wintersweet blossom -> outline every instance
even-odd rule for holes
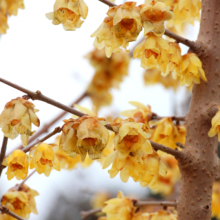
[[[154,213],[146,213],[142,214],[147,217],[148,217],[149,220],[177,220],[177,216],[176,214],[172,214],[172,213],[166,210],[160,210]]]
[[[5,136],[13,140],[14,139],[20,134],[21,135],[21,139],[23,146],[26,146],[28,141],[29,136],[32,136],[35,131],[31,131],[31,123],[35,124],[34,125],[39,127],[40,123],[39,119],[38,118],[35,113],[39,110],[34,109],[34,104],[25,99],[21,98],[12,99],[12,100],[6,104],[4,109],[0,116],[0,128],[2,128],[2,130]]]
[[[213,117],[211,122],[212,126],[208,134],[209,137],[212,137],[216,135],[217,133],[218,135],[218,140],[220,143],[220,107],[218,107],[218,110],[214,117]]]
[[[21,150],[14,150],[8,157],[4,159],[3,164],[4,166],[8,166],[8,169],[6,173],[8,180],[10,180],[14,177],[16,177],[17,180],[24,179],[27,177],[29,164],[28,160],[28,156]]]
[[[218,219],[220,218],[220,208],[219,210],[220,202],[220,183],[219,181],[215,181],[217,182],[214,182],[212,194],[212,216]]]
[[[51,20],[54,25],[58,25],[62,23],[65,30],[71,31],[75,31],[77,27],[79,29],[84,21],[80,18],[86,19],[88,12],[88,8],[84,1],[82,0],[56,0],[55,4],[54,5],[54,11],[46,14],[46,17]]]
[[[96,193],[92,198],[91,203],[92,208],[95,209],[104,207],[106,205],[105,202],[110,199],[110,194],[106,192],[100,192]]]
[[[0,34],[6,34],[7,30],[9,27],[7,21],[7,14],[1,10],[0,13]]]
[[[112,52],[116,53],[120,52],[120,47],[127,49],[128,43],[132,41],[135,41],[139,34],[142,29],[142,25],[141,18],[139,12],[139,8],[137,7],[135,2],[126,2],[124,4],[110,8],[107,13],[108,17],[105,18],[103,22],[100,26],[90,37],[96,37],[94,42],[94,46],[99,49],[105,48],[105,52],[107,57],[111,57]]]
[[[0,5],[1,11],[6,12],[9,16],[14,15],[16,16],[19,8],[22,9],[24,9],[24,5],[23,0],[1,0],[0,3]]]
[[[142,21],[144,24],[144,35],[148,34],[152,30],[154,34],[158,36],[162,36],[164,34],[165,30],[164,21],[171,19],[173,17],[173,13],[170,9],[170,7],[166,6],[167,5],[161,2],[158,2],[154,0],[147,0],[144,2],[146,3],[139,6],[141,10],[140,11]]]
[[[60,164],[58,159],[56,156],[56,152],[58,149],[58,147],[57,146],[53,144],[40,143],[33,147],[32,147],[29,153],[30,161],[30,169],[31,169],[35,168],[38,173],[40,174],[44,173],[46,175],[44,176],[49,176],[51,172],[52,168],[58,171],[60,171]]]

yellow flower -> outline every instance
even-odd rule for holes
[[[178,80],[174,79],[170,74],[166,76],[167,77],[162,76],[161,71],[157,69],[149,69],[145,71],[144,75],[144,79],[145,85],[161,84],[166,88],[172,88],[176,91],[179,85]]]
[[[173,214],[168,211],[164,210],[161,210],[157,211],[158,212],[147,214],[149,213],[142,214],[145,216],[149,217],[149,220],[177,220],[177,215]]]
[[[89,157],[93,160],[101,158],[103,149],[105,148],[108,142],[109,136],[109,132],[101,122],[104,119],[99,119],[96,117],[86,116],[76,119],[70,119],[66,121],[62,129],[62,133],[59,146],[62,149],[68,154],[74,158],[78,153],[81,157],[83,162],[88,152]]]
[[[158,36],[162,36],[164,33],[165,32],[164,21],[171,19],[173,17],[173,13],[171,12],[169,7],[167,7],[165,3],[155,1],[155,0],[147,0],[144,2],[146,3],[139,6],[141,10],[140,11],[142,21],[144,24],[144,35],[148,34],[152,30],[154,34]]]
[[[6,34],[7,30],[9,27],[7,21],[7,14],[1,10],[0,11],[0,34]]]
[[[24,9],[24,5],[23,0],[1,0],[0,7],[2,11],[7,12],[7,14],[11,16],[11,15],[15,15],[16,17],[19,8],[22,9]]]
[[[183,144],[185,144],[186,132],[185,126],[181,125],[175,125],[172,120],[171,118],[164,118],[158,121],[152,121],[151,120],[150,125],[153,126],[151,130],[152,135],[150,139],[153,141],[169,147],[174,149],[178,147],[177,146],[176,143],[179,142]]]
[[[219,110],[218,111],[212,119],[212,126],[208,134],[209,137],[212,137],[216,135],[217,133],[218,135],[218,140],[220,143],[220,107],[218,107]]]
[[[109,193],[103,192],[100,192],[96,193],[93,197],[91,201],[91,205],[93,209],[96,209],[101,208],[105,206],[105,202],[110,199],[110,197]]]
[[[4,159],[3,164],[4,166],[8,166],[8,169],[6,173],[7,175],[8,180],[11,180],[14,176],[18,179],[16,180],[24,179],[27,177],[29,164],[28,160],[28,156],[21,150],[16,150],[6,158]]]
[[[127,50],[128,42],[135,41],[139,34],[142,28],[141,18],[139,12],[139,8],[137,7],[135,2],[126,2],[124,4],[110,8],[107,13],[108,17],[106,17],[101,25],[90,37],[96,37],[94,42],[94,46],[98,49],[105,48],[105,52],[107,57],[111,57],[113,51],[116,53],[120,52],[119,47],[121,46]]]
[[[123,116],[130,117],[134,118],[136,122],[144,123],[144,124],[148,125],[148,122],[151,120],[152,116],[151,107],[149,105],[145,106],[145,105],[139,102],[131,101],[129,103],[137,108],[132,110],[127,110],[120,113]]]
[[[56,156],[57,146],[53,145],[54,144],[49,145],[45,143],[39,143],[31,149],[29,153],[30,161],[30,169],[36,168],[36,171],[40,174],[44,173],[46,175],[44,176],[49,176],[51,172],[52,168],[53,168],[58,171],[60,171],[60,164],[58,159]]]
[[[137,208],[135,206],[134,208],[133,202],[129,199],[125,197],[121,191],[119,191],[117,197],[109,200],[105,202],[106,204],[106,205],[102,210],[106,215],[106,220],[131,220]]]
[[[133,58],[140,58],[141,60],[141,67],[143,67],[145,69],[155,69],[160,67],[168,64],[169,60],[167,56],[169,45],[167,41],[161,37],[159,37],[155,35],[152,33],[148,33],[147,36],[143,42],[136,47],[133,56]]]
[[[48,13],[46,15],[47,18],[54,21],[52,22],[54,25],[58,25],[61,23],[63,24],[63,28],[66,30],[71,31],[75,31],[77,27],[79,29],[84,21],[80,18],[86,19],[88,12],[88,8],[84,1],[82,0],[56,0],[55,4],[54,5],[54,12]]]
[[[196,55],[197,54],[189,53],[182,56],[181,66],[180,77],[180,84],[181,86],[185,85],[187,86],[191,86],[194,84],[192,83],[200,84],[200,78],[201,78],[205,81],[207,81],[204,70],[203,70],[201,61],[200,60]]]
[[[218,220],[220,217],[220,208],[219,210],[220,202],[220,183],[219,181],[215,181],[217,182],[214,182],[213,188],[212,199],[212,216],[217,218]]]
[[[35,124],[34,125],[39,127],[40,123],[39,119],[38,118],[35,113],[35,112],[39,110],[34,109],[34,104],[22,98],[17,98],[12,100],[6,104],[4,109],[0,116],[0,128],[2,128],[2,130],[5,136],[13,140],[14,139],[20,134],[21,135],[21,139],[23,146],[26,146],[28,141],[29,136],[33,135],[34,131],[32,133],[31,128],[31,123]]]

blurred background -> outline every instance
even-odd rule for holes
[[[52,25],[51,21],[46,18],[45,14],[53,11],[54,0],[37,0],[25,1],[25,10],[18,10],[18,16],[13,16],[9,18],[9,29],[6,35],[0,35],[0,77],[33,91],[40,90],[43,94],[64,104],[68,105],[85,92],[94,74],[94,69],[84,57],[89,52],[94,49],[93,44],[94,39],[89,36],[99,27],[104,18],[109,7],[97,0],[84,0],[89,8],[89,14],[82,27],[73,32],[69,31],[64,31],[62,25],[57,26]],[[149,193],[148,187],[143,188],[131,179],[127,183],[123,183],[117,175],[114,179],[110,179],[107,169],[103,171],[100,163],[94,162],[91,166],[85,169],[80,167],[71,171],[63,170],[60,172],[53,170],[49,178],[43,175],[35,174],[27,181],[27,185],[31,188],[38,191],[40,195],[36,197],[36,202],[39,215],[31,214],[30,220],[43,219],[54,220],[63,219],[67,220],[72,219],[76,220],[80,219],[79,211],[91,208],[90,201],[94,194],[98,192],[108,192],[112,196],[116,196],[118,190],[123,191],[125,195],[130,195],[145,200]],[[180,88],[175,91],[171,88],[165,89],[162,85],[158,84],[151,86],[144,86],[143,75],[144,71],[140,66],[140,60],[131,60],[129,71],[129,76],[124,79],[120,86],[120,90],[112,89],[113,101],[110,106],[101,108],[98,115],[102,117],[111,116],[115,117],[119,116],[120,112],[132,108],[128,101],[139,101],[146,105],[148,104],[152,107],[152,111],[162,116],[182,116],[186,114],[189,106],[190,94],[185,88]],[[40,110],[37,114],[40,119],[42,127],[62,111],[59,109],[39,101],[34,101],[35,107]],[[0,111],[2,111],[6,103],[12,99],[24,94],[6,85],[0,83]],[[8,182],[4,169],[0,182],[0,197],[18,182],[15,178]],[[194,27],[188,27],[187,35],[190,39],[195,40],[198,32],[198,23]],[[14,140],[9,140],[7,152],[11,152],[15,148],[20,145],[20,139],[19,137]],[[93,107],[90,98],[86,98],[79,104],[90,109]],[[51,131],[58,126],[62,126],[62,120],[60,120],[49,130]],[[4,134],[0,131],[0,146],[1,146]],[[130,43],[130,49],[133,49],[137,43]],[[55,137],[53,137],[46,142],[49,143],[54,142]],[[117,4],[123,3],[123,0],[116,0]],[[183,53],[187,52],[187,48],[182,47]],[[63,118],[71,118],[70,113]],[[136,1],[140,4],[144,1]],[[139,39],[143,34],[141,33]]]

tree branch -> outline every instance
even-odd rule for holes
[[[138,207],[145,206],[161,206],[166,207],[170,206],[177,207],[177,202],[175,201],[141,201],[133,200],[134,206]],[[86,211],[82,211],[80,214],[82,219],[84,220],[88,218],[90,216],[102,211],[102,208],[97,208],[99,209],[93,209]]]
[[[4,170],[4,165],[2,165],[2,163],[4,159],[6,151],[7,146],[8,138],[4,136],[1,150],[0,159],[0,177],[2,173],[3,168]]]
[[[12,212],[5,206],[0,205],[0,210],[1,212],[9,215],[19,220],[25,220],[25,219],[19,216]]]
[[[162,116],[157,116],[155,113],[152,118],[152,120],[160,120],[164,118],[170,118],[174,121],[185,121],[185,117],[183,115],[183,117],[169,116],[164,117]]]
[[[172,155],[177,159],[183,156],[182,152],[171,148],[165,146],[150,140],[150,142],[155,151],[158,151],[159,150]]]
[[[68,112],[78,116],[80,117],[87,114],[85,114],[74,109],[70,107],[60,103],[43,95],[40,91],[34,92],[33,92],[22,87],[18,85],[12,83],[2,78],[0,78],[0,82],[4,82],[3,83],[8,85],[14,88],[27,94],[33,100],[39,100],[47,103],[51,105],[55,106]]]
[[[118,5],[110,1],[106,0],[98,0],[101,2],[109,6],[109,7],[113,7]]]

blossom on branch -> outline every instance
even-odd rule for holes
[[[164,210],[160,210],[154,213],[150,213],[150,214],[146,213],[142,214],[147,217],[148,217],[148,220],[177,220],[177,216],[176,214],[172,214],[170,211]]]
[[[94,42],[94,46],[98,49],[105,48],[105,52],[107,57],[111,57],[112,52],[116,53],[120,52],[120,46],[126,49],[130,41],[135,41],[139,34],[142,29],[142,25],[141,18],[139,13],[140,9],[137,7],[135,2],[126,2],[124,4],[110,8],[107,13],[108,17],[105,18],[103,22],[100,26],[90,37],[96,37]]]
[[[12,100],[6,104],[4,109],[0,116],[0,128],[2,128],[2,130],[5,136],[13,140],[14,139],[20,134],[21,135],[21,139],[23,146],[26,146],[28,141],[29,136],[32,136],[35,131],[31,131],[31,123],[32,123],[39,128],[40,122],[38,118],[35,113],[39,110],[34,109],[34,104],[25,99],[21,98],[17,98]]]
[[[30,161],[30,169],[31,169],[35,168],[38,173],[40,174],[44,173],[46,175],[44,176],[49,176],[51,172],[52,168],[58,171],[60,171],[60,164],[58,159],[56,156],[56,152],[58,148],[56,145],[43,143],[40,143],[33,147],[32,147],[29,153]]]
[[[218,135],[218,140],[220,143],[220,107],[219,107],[217,112],[214,117],[213,117],[211,122],[212,124],[212,126],[208,134],[209,137],[212,137],[216,135],[217,133]]]
[[[17,180],[24,179],[27,177],[29,164],[28,160],[28,156],[21,150],[14,150],[9,156],[4,159],[3,164],[4,166],[8,166],[8,169],[6,173],[8,180],[10,180],[14,177],[16,177]]]
[[[54,25],[58,25],[62,23],[65,30],[71,31],[75,31],[77,27],[79,29],[84,21],[80,18],[86,19],[88,12],[88,8],[84,1],[82,0],[56,0],[55,4],[54,5],[54,11],[46,14],[46,17],[51,20]]]

